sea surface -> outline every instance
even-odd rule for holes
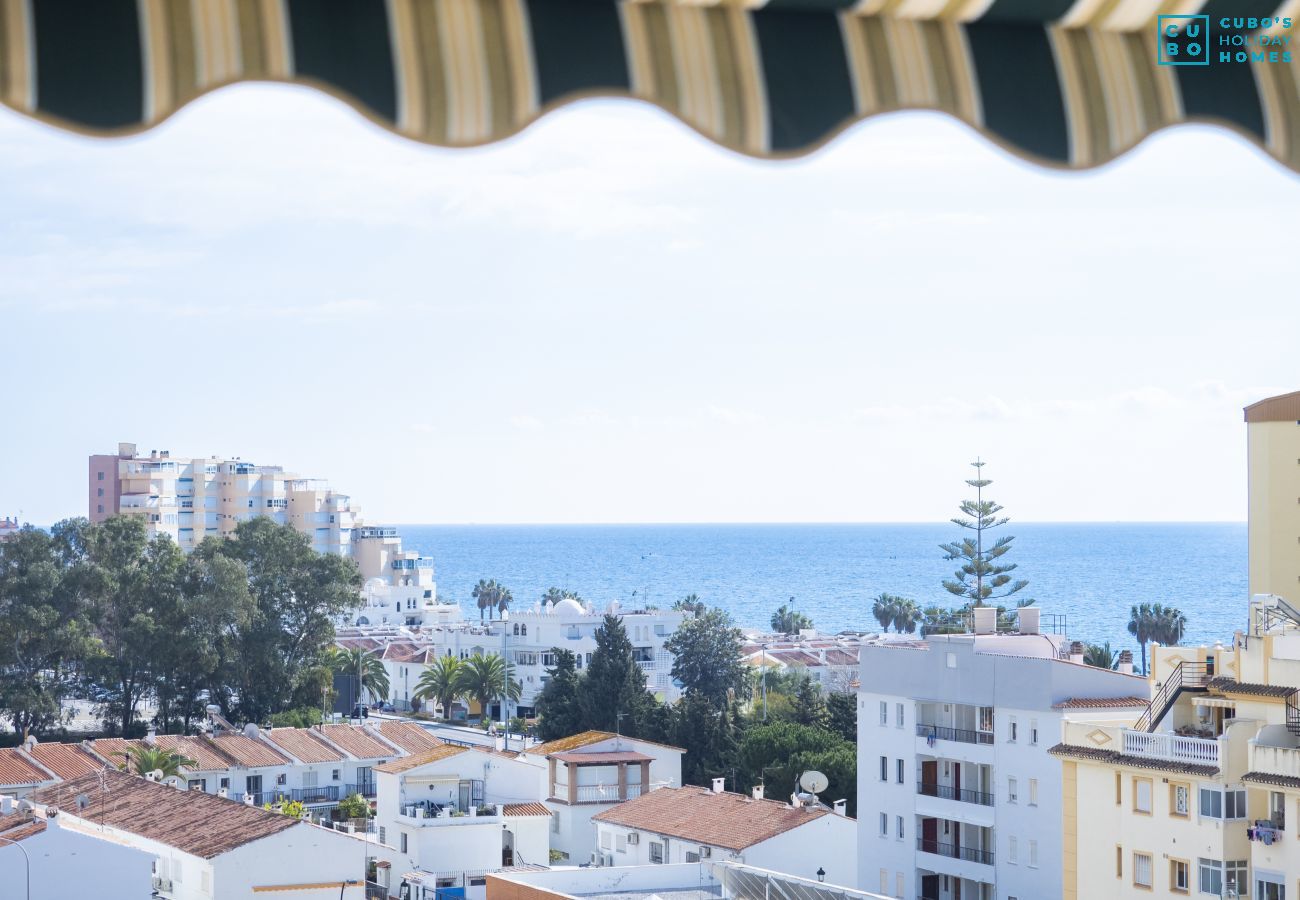
[[[646,602],[663,607],[691,593],[730,612],[741,626],[767,627],[771,612],[794,597],[795,608],[811,617],[819,631],[878,630],[871,613],[872,598],[882,592],[898,594],[927,605],[961,605],[940,586],[957,565],[944,560],[938,544],[962,537],[956,525],[938,524],[605,525],[402,525],[404,546],[434,557],[439,596],[460,602],[467,618],[476,615],[470,591],[480,578],[494,578],[512,590],[516,608],[531,607],[550,586],[572,589],[601,608],[613,598],[637,607]],[[1136,647],[1126,628],[1131,606],[1144,601],[1177,606],[1187,616],[1186,644],[1225,642],[1245,624],[1248,596],[1246,524],[1242,523],[1012,523],[994,533],[1016,536],[1006,561],[1019,563],[1016,574],[1030,583],[1016,598],[1033,598],[1046,614],[1065,614],[1071,638],[1110,643],[1116,649]]]

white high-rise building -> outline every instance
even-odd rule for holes
[[[1047,751],[1061,740],[1062,716],[1136,719],[1147,705],[1148,689],[1146,679],[1083,664],[1081,644],[1068,645],[1063,634],[1040,633],[1038,609],[1021,610],[1016,632],[1000,632],[994,607],[979,610],[969,633],[869,643],[862,646],[858,717],[858,759],[859,885],[866,890],[925,900],[996,900],[1061,896],[1062,885],[1061,765]]]

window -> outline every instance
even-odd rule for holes
[[[386,844],[386,829],[384,826],[380,826],[378,830],[378,840],[380,844]]]
[[[1007,785],[1008,803],[1018,803],[1018,781],[1016,777],[1008,777]]]
[[[1220,896],[1223,892],[1223,880],[1222,863],[1216,860],[1209,860],[1202,858],[1198,860],[1199,888],[1200,892]]]
[[[1145,778],[1133,778],[1133,811],[1150,815],[1152,811],[1152,780]]]
[[[1135,886],[1148,888],[1152,888],[1152,856],[1148,853],[1135,852],[1133,856],[1133,880]]]
[[[1253,896],[1259,900],[1285,900],[1285,889],[1281,873],[1263,873],[1256,870],[1256,891]]]
[[[406,832],[400,832],[400,852],[404,853],[408,853],[408,836]]]
[[[899,840],[904,840],[904,818],[901,816],[896,816],[896,835]]]
[[[277,786],[285,786],[287,783],[287,773],[278,773],[276,782]]]
[[[229,777],[220,777],[219,782],[219,788],[229,789],[230,784]]]
[[[1029,792],[1028,801],[1029,805],[1034,806],[1038,804],[1038,779],[1029,779]]]
[[[1008,740],[1012,743],[1017,741],[1018,728],[1016,719],[1014,716],[1009,718],[1009,735]]]
[[[1222,818],[1222,795],[1218,790],[1204,788],[1200,789],[1200,816],[1211,818]]]
[[[1285,795],[1281,792],[1274,791],[1270,792],[1269,817],[1274,826],[1280,830],[1285,828]]]
[[[103,504],[97,504],[97,512],[102,514],[104,512],[104,508]]]
[[[888,890],[889,872],[885,869],[880,869],[880,894],[887,894]]]
[[[904,769],[905,765],[903,758],[896,760],[896,780],[899,785],[905,783],[905,773]]]
[[[888,721],[888,703],[885,701],[879,701],[879,725],[887,725]]]
[[[994,716],[993,707],[980,707],[978,715],[978,730],[982,732],[992,732],[994,724]]]
[[[1028,841],[1028,865],[1031,867],[1037,867],[1038,863],[1038,845],[1037,840],[1032,839]]]
[[[1187,861],[1174,859],[1170,863],[1170,872],[1169,881],[1171,891],[1185,893],[1189,892],[1189,867]]]
[[[104,491],[102,487],[101,487],[97,489],[97,496],[99,497],[103,497],[104,495]]]
[[[1176,816],[1187,817],[1189,813],[1190,801],[1190,785],[1175,782],[1170,785],[1170,814]]]
[[[613,843],[612,834],[608,831],[602,830],[599,836],[599,840],[601,849],[608,850],[612,849]]]
[[[1123,849],[1121,845],[1116,845],[1116,855],[1115,859],[1116,869],[1116,878],[1123,878]]]
[[[1117,806],[1122,804],[1122,774],[1118,770],[1115,774],[1115,803]]]
[[[1036,719],[1031,719],[1030,726],[1030,743],[1036,746],[1038,743],[1038,724]]]
[[[316,787],[318,783],[318,773],[314,770],[305,770],[302,774],[303,787],[307,788]]]
[[[685,855],[685,861],[688,863],[695,862],[699,862],[700,857],[698,852],[687,851]]]
[[[615,851],[621,853],[626,853],[627,845],[627,837],[623,834],[617,834],[615,837]]]
[[[956,667],[956,655],[949,651],[946,655],[946,667],[951,669]]]
[[[888,758],[881,755],[879,764],[880,768],[880,781],[888,781]]]
[[[1014,836],[1010,836],[1008,839],[1008,862],[1014,864],[1018,862],[1018,839]]]
[[[900,728],[904,727],[905,711],[903,702],[896,704],[896,727]]]
[[[899,898],[904,897],[904,874],[898,871],[895,878],[896,889],[895,896]]]
[[[538,653],[530,651],[516,651],[515,656],[515,662],[520,665],[537,665],[538,661]]]
[[[1248,866],[1248,860],[1224,861],[1224,883],[1225,890],[1236,892],[1236,896],[1249,897],[1249,883],[1247,870]]]
[[[881,812],[879,815],[879,832],[881,837],[886,837],[888,834],[888,817],[887,813]]]
[[[1199,792],[1199,803],[1200,815],[1207,818],[1236,819],[1242,819],[1246,817],[1246,795],[1244,790],[1229,790],[1221,791],[1216,788],[1201,788]]]
[[[649,858],[651,863],[658,864],[664,863],[664,845],[660,842],[650,842],[649,847]]]
[[[104,480],[104,473],[103,471],[99,471],[98,473],[97,471],[97,480],[102,481]]]

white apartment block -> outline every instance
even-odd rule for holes
[[[1017,633],[998,633],[995,609],[977,610],[971,633],[869,643],[862,647],[858,715],[858,755],[859,887],[893,896],[929,900],[1016,900],[1061,896],[1062,880],[1061,765],[1048,751],[1058,742],[1066,709],[1081,717],[1138,716],[1147,699],[1147,682],[1134,676],[1083,665],[1081,645],[1068,646],[1063,635],[1040,633],[1038,609],[1022,610]]]
[[[645,673],[648,689],[664,702],[674,702],[682,692],[671,676],[672,654],[663,646],[688,613],[670,610],[623,610],[617,601],[611,601],[604,610],[597,610],[593,604],[566,599],[553,604],[538,602],[528,609],[508,611],[503,617],[482,622],[459,619],[458,614],[443,611],[458,607],[437,607],[445,621],[421,626],[367,626],[338,628],[336,643],[345,649],[362,648],[380,655],[389,674],[390,700],[399,710],[409,708],[422,670],[440,656],[502,655],[515,664],[515,676],[522,684],[521,700],[510,705],[509,715],[532,716],[536,699],[548,680],[547,669],[555,667],[553,649],[557,647],[573,651],[580,671],[586,667],[596,647],[595,634],[608,612],[620,617],[629,635],[639,664]],[[499,704],[493,704],[488,715],[501,719]]]

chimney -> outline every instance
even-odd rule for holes
[[[725,788],[725,778],[723,777],[712,778],[712,789],[713,793],[718,794],[722,793]]]
[[[1131,650],[1124,650],[1120,652],[1118,660],[1118,671],[1123,674],[1133,675],[1133,660]]]
[[[1018,614],[1019,630],[1021,634],[1036,634],[1040,633],[1040,609],[1033,606],[1028,606],[1018,610]]]
[[[833,810],[835,814],[843,817],[846,816],[847,804],[847,799],[841,799],[834,802],[833,806]]]
[[[996,632],[997,614],[996,607],[983,606],[973,608],[973,617],[974,633],[978,635],[985,634],[992,634]]]
[[[14,797],[6,795],[0,798],[0,815],[8,816],[14,812]]]
[[[1070,647],[1070,662],[1083,664],[1084,660],[1084,646],[1082,642],[1078,641],[1073,641]]]
[[[754,800],[760,800],[764,799],[764,786],[760,784],[753,787],[752,792],[752,796]]]

